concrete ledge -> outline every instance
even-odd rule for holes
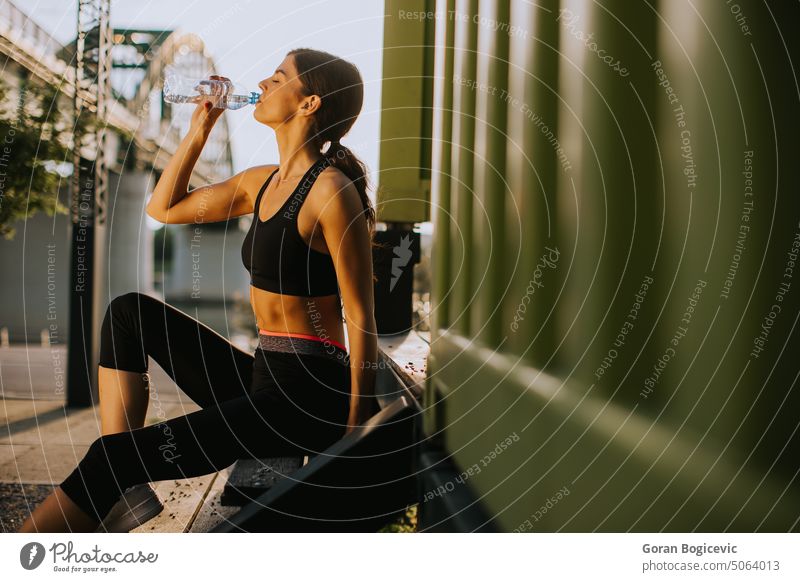
[[[380,362],[376,391],[380,395],[382,372],[387,365],[411,392],[417,400],[421,399],[424,388],[427,369],[427,361],[430,350],[430,332],[418,332],[413,330],[402,334],[379,336],[378,343]]]

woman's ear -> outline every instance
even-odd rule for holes
[[[303,114],[310,115],[314,113],[318,110],[321,105],[321,98],[316,95],[311,95],[305,99],[301,107]]]

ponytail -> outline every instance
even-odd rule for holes
[[[372,245],[375,230],[376,216],[375,211],[367,192],[369,188],[366,165],[346,146],[337,140],[331,142],[324,154],[330,164],[340,170],[352,181],[358,192],[363,206],[371,243]]]

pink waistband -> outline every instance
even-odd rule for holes
[[[313,340],[321,342],[328,342],[346,351],[348,350],[344,345],[334,340],[330,339],[324,339],[317,336],[307,334],[287,333],[276,332],[264,330],[259,329],[259,334],[268,335],[280,336],[285,337],[294,337]]]

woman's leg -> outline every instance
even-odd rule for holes
[[[156,360],[185,393],[201,406],[207,407],[245,394],[251,383],[253,356],[241,350],[202,323],[182,312],[154,298],[138,293],[128,293],[115,298],[108,307],[101,328],[100,364],[98,378],[100,398],[101,432],[103,436],[143,428],[149,397],[147,377],[148,356]],[[83,531],[98,520],[74,503],[60,486],[37,507],[19,531]],[[167,447],[163,452],[167,456],[171,453]],[[145,478],[141,482],[156,480]]]
[[[92,517],[88,515],[65,494],[61,487],[56,487],[53,492],[40,504],[34,510],[24,522],[18,531],[19,533],[64,532],[91,532],[95,530],[99,522]]]
[[[98,374],[99,402],[102,435],[131,430],[144,426],[145,417],[149,400],[147,375],[142,373],[119,370],[99,366]]]
[[[126,488],[139,483],[201,476],[223,469],[242,457],[284,456],[319,451],[340,437],[348,409],[347,401],[329,390],[321,391],[309,380],[308,385],[291,387],[297,398],[282,397],[277,391],[266,389],[249,396],[241,396],[181,417],[130,431],[105,435],[94,441],[76,469],[64,480],[54,494],[35,509],[20,531],[93,531]],[[63,496],[68,497],[75,506],[63,502]]]
[[[128,293],[115,298],[108,307],[101,329],[100,364],[98,378],[103,435],[143,427],[149,397],[147,376],[148,356],[153,358],[188,396],[204,407],[245,394],[252,377],[253,356],[239,349],[222,336],[192,317],[152,297],[137,293]]]

